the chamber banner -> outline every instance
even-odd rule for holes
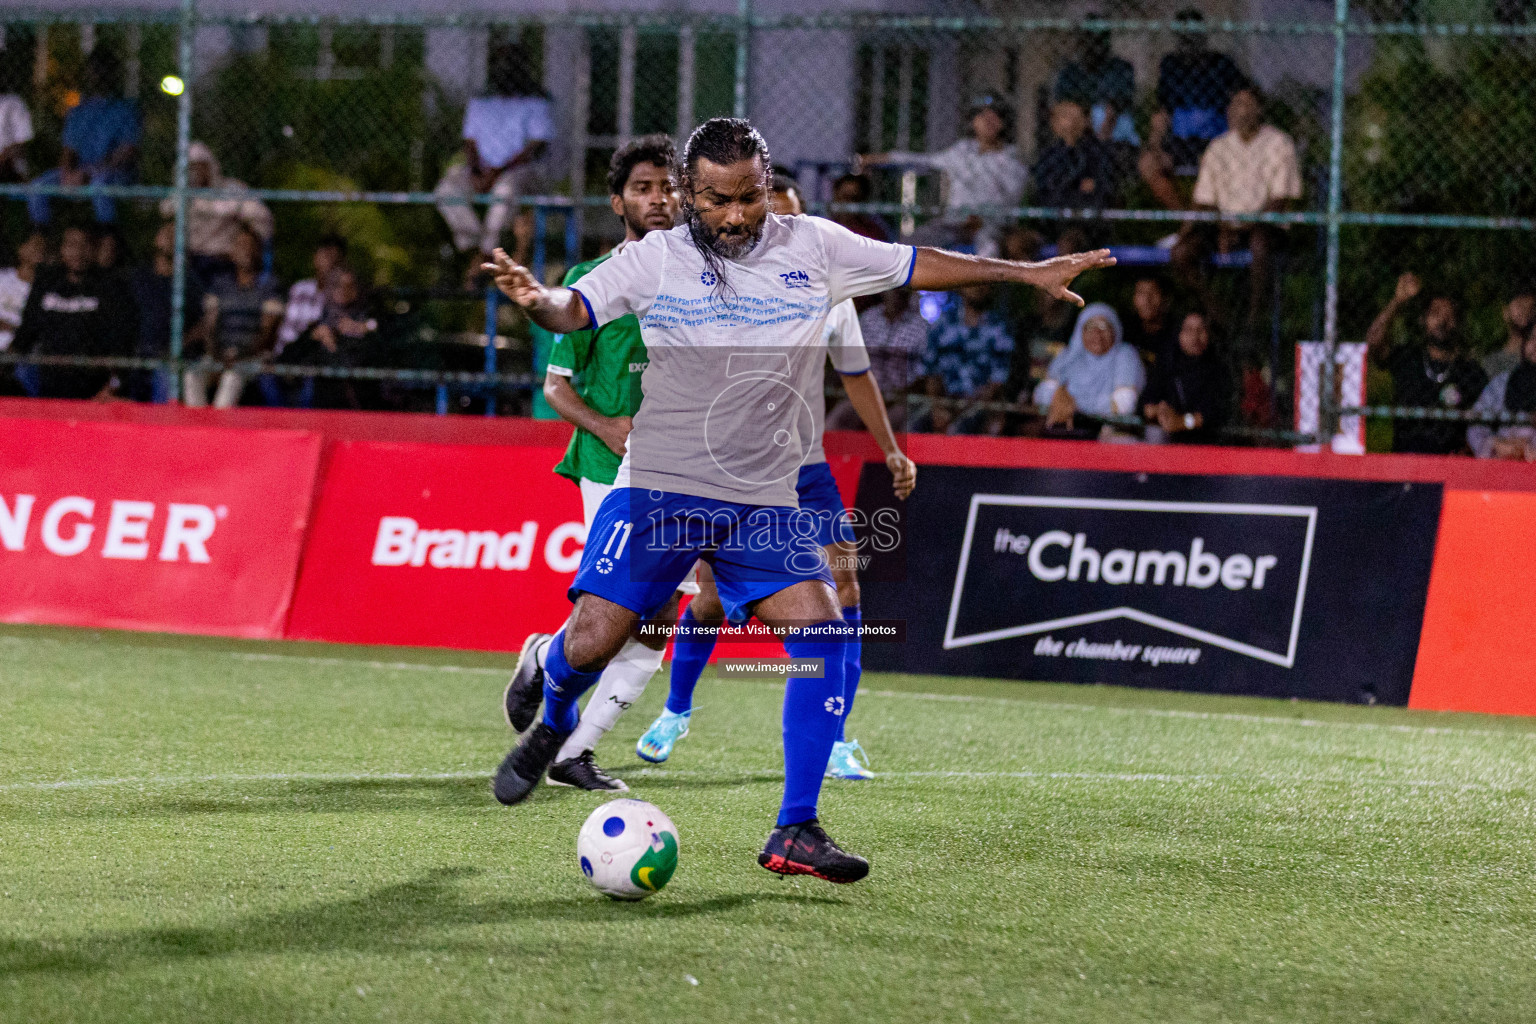
[[[860,493],[861,521],[875,523],[899,509],[900,525],[868,530],[862,540],[870,560],[863,589],[866,617],[906,621],[906,644],[871,647],[865,663],[875,669],[1180,688],[1216,692],[1405,704],[1408,700],[1441,504],[1441,485],[1265,477],[1208,476],[923,466],[919,490],[903,507],[888,500],[883,467],[867,467]]]

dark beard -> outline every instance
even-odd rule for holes
[[[763,228],[760,224],[755,232],[751,231],[727,238],[722,238],[709,228],[697,213],[693,212],[689,214],[691,234],[695,241],[708,247],[715,255],[728,260],[739,260],[752,252],[762,237]]]

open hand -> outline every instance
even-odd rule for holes
[[[1077,276],[1086,271],[1115,265],[1116,261],[1107,248],[1092,251],[1059,256],[1034,264],[1030,282],[1041,288],[1056,299],[1069,301],[1080,307],[1085,306],[1085,300],[1067,287]]]
[[[508,298],[521,307],[531,308],[539,304],[546,296],[547,290],[528,269],[512,260],[502,248],[496,248],[492,256],[493,262],[482,263],[482,269],[492,275],[496,285]]]
[[[1420,292],[1422,288],[1422,283],[1418,276],[1409,271],[1399,276],[1394,293],[1394,301],[1400,305],[1414,299]]]
[[[915,489],[917,470],[916,464],[901,452],[897,451],[886,456],[886,464],[893,477],[893,490],[899,499],[905,500]]]

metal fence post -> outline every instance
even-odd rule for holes
[[[1345,104],[1345,65],[1349,0],[1335,0],[1334,39],[1334,58],[1330,133],[1329,182],[1326,222],[1325,292],[1324,301],[1324,359],[1320,380],[1319,443],[1327,449],[1338,430],[1339,410],[1335,386],[1337,366],[1340,235],[1340,217],[1342,205],[1342,169]]]
[[[736,37],[733,116],[737,118],[747,118],[749,109],[750,41],[751,34],[752,0],[738,0],[738,23]]]
[[[493,374],[497,372],[498,357],[495,344],[497,333],[500,293],[494,281],[488,281],[485,287],[485,321],[486,343],[484,355],[483,370],[486,374]],[[489,383],[486,390],[484,414],[488,417],[496,417],[496,408],[498,385]]]
[[[174,232],[175,238],[171,292],[171,316],[169,350],[171,363],[167,394],[171,400],[179,399],[181,390],[181,371],[180,362],[183,352],[187,261],[188,151],[190,139],[194,43],[196,27],[196,0],[181,0],[178,71],[183,88],[178,98],[177,135],[174,181]]]

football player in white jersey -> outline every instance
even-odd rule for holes
[[[655,231],[592,271],[572,288],[548,287],[499,249],[488,266],[500,288],[539,325],[558,334],[598,326],[631,312],[639,318],[650,361],[642,380],[644,394],[615,483],[596,515],[570,595],[576,603],[566,625],[550,641],[524,650],[530,684],[543,686],[543,714],[497,768],[492,791],[506,805],[529,796],[578,722],[577,702],[645,618],[666,603],[700,557],[710,564],[727,618],[736,623],[752,615],[780,633],[793,662],[821,667],[787,679],[783,716],[785,783],[778,820],[757,860],[767,870],[847,883],[867,876],[868,861],[841,849],[818,823],[817,800],[846,700],[844,643],[849,634],[824,552],[806,528],[794,486],[815,434],[813,411],[801,396],[820,387],[828,312],[843,300],[907,285],[926,291],[1006,281],[1036,285],[1055,298],[1083,302],[1068,287],[1077,274],[1115,262],[1106,249],[1029,264],[872,241],[820,217],[781,217],[768,211],[771,162],[761,135],[745,120],[716,117],[697,128],[685,148],[682,186],[685,222],[671,231]],[[894,455],[888,462],[897,477],[911,474],[911,462]]]
[[[841,496],[827,462],[822,443],[825,403],[820,392],[805,396],[816,416],[816,437],[810,454],[799,470],[796,488],[799,507],[816,515],[817,540],[826,553],[836,588],[843,620],[854,630],[843,645],[845,661],[844,708],[826,771],[827,777],[856,780],[874,777],[859,741],[846,739],[845,731],[862,671],[861,613],[856,543]],[[654,763],[666,762],[675,743],[689,733],[694,689],[713,652],[725,615],[706,565],[700,573],[701,593],[687,606],[675,633],[668,697],[665,708],[637,743],[637,756]],[[825,323],[829,357],[842,380],[847,395],[884,454],[900,453],[864,344],[854,303],[849,298],[832,309]],[[775,173],[770,196],[769,211],[782,216],[801,216],[804,208],[795,181]],[[896,496],[906,498],[916,477],[898,477]]]

